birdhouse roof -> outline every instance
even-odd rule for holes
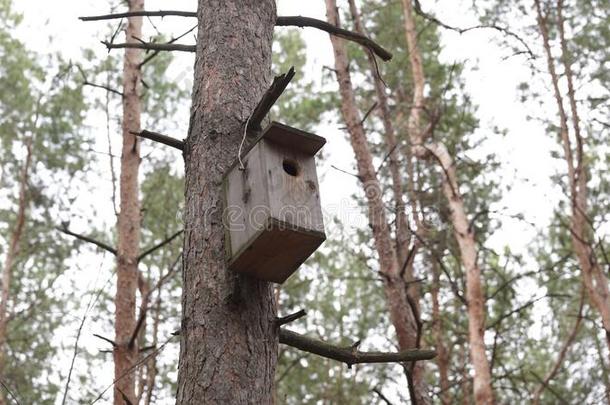
[[[274,143],[290,149],[295,149],[312,156],[316,154],[324,145],[326,143],[326,139],[317,135],[285,125],[275,121],[273,121],[263,132],[261,139],[266,139]]]

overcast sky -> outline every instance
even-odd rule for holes
[[[442,30],[443,48],[442,57],[445,62],[466,61],[464,76],[467,91],[478,108],[478,117],[481,122],[480,135],[490,137],[480,153],[496,152],[503,164],[503,184],[513,186],[512,191],[504,193],[504,198],[497,208],[507,207],[503,214],[513,215],[522,212],[528,221],[543,226],[548,220],[551,208],[547,201],[558,197],[552,193],[549,178],[555,170],[549,151],[553,143],[538,123],[525,119],[532,108],[519,102],[517,87],[520,82],[532,80],[523,56],[508,57],[512,51],[498,46],[498,33],[494,31],[476,30],[463,35]],[[20,29],[21,37],[31,48],[41,52],[59,51],[67,58],[79,60],[83,48],[96,49],[102,56],[106,51],[99,41],[104,38],[105,23],[82,23],[77,16],[108,13],[109,8],[106,2],[90,0],[59,0],[51,2],[35,0],[20,0],[15,6],[25,14],[25,21]],[[333,165],[348,170],[353,166],[353,159],[344,136],[336,127],[325,126],[317,131],[329,141],[325,148],[328,158],[320,170],[322,180],[322,200],[328,211],[334,211],[337,206],[345,205],[344,199],[350,196],[357,185],[351,177],[329,168]],[[333,65],[331,44],[326,33],[313,29],[303,29],[302,33],[307,43],[309,60],[305,73],[312,78],[321,77],[323,65]],[[476,24],[476,20],[468,8],[468,2],[446,0],[438,2],[424,2],[424,7],[434,12],[446,22],[456,26],[465,27]],[[512,220],[506,215],[502,215],[504,230],[494,236],[492,242],[498,248],[507,243],[517,250],[522,250],[533,236],[533,229],[522,222]],[[323,0],[302,1],[282,0],[278,2],[278,15],[302,15],[325,19],[325,9]],[[177,53],[170,75],[191,84],[193,55]],[[155,19],[156,26],[165,33],[181,34],[188,25],[184,18]],[[195,0],[177,0],[171,2],[171,8],[179,10],[196,10]],[[174,117],[174,124],[183,135],[187,132],[188,110],[180,117]],[[150,10],[167,9],[167,1],[146,1],[146,8]],[[493,126],[508,130],[507,137],[493,136]],[[194,37],[184,38],[183,43],[194,43]],[[148,32],[152,33],[150,25],[146,23]]]

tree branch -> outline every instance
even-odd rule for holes
[[[295,321],[305,316],[306,316],[306,311],[302,309],[301,310],[292,314],[283,317],[279,317],[275,319],[275,323],[277,327],[279,327],[291,322]]]
[[[90,237],[75,233],[66,228],[56,227],[56,230],[63,233],[74,237],[78,239],[95,245],[102,249],[107,251],[115,255],[117,254],[117,250],[109,245],[105,243],[96,240]]]
[[[397,352],[362,352],[352,347],[338,347],[322,341],[310,338],[286,329],[280,329],[279,334],[279,342],[297,349],[324,357],[342,362],[350,366],[354,364],[367,363],[384,363],[407,362],[432,359],[436,356],[436,352],[432,350],[408,350]]]
[[[196,12],[185,11],[167,10],[161,10],[157,11],[140,11],[110,14],[93,16],[79,17],[79,20],[86,22],[89,21],[96,21],[117,19],[142,16],[153,17],[177,16],[180,17],[197,17]]]
[[[374,53],[385,61],[392,59],[393,55],[381,46],[369,38],[361,34],[357,33],[337,27],[324,21],[308,17],[298,16],[281,16],[276,19],[276,26],[285,26],[310,27],[319,29],[341,38],[360,44]],[[94,16],[82,17],[78,17],[82,21],[95,21],[126,18],[139,16],[158,17],[172,16],[187,17],[197,17],[196,12],[165,10],[157,11],[144,11],[120,13]],[[142,49],[153,49],[157,50],[157,48],[148,48],[154,44],[117,44],[109,47],[109,43],[105,43],[108,48],[139,47]],[[158,49],[161,50],[174,50],[194,52],[195,46],[184,46],[180,49]]]
[[[116,44],[106,41],[101,41],[107,48],[109,50],[113,49],[134,48],[147,50],[164,51],[172,51],[193,52],[197,51],[195,45],[189,45],[166,43],[161,44],[149,43],[122,43]]]
[[[157,244],[146,250],[138,256],[138,261],[142,260],[143,258],[157,250],[170,243],[176,238],[182,234],[184,230],[180,230],[168,238]]]
[[[507,28],[492,24],[483,24],[466,28],[462,28],[456,27],[446,24],[430,14],[423,11],[419,0],[414,0],[414,9],[416,13],[427,20],[440,26],[446,29],[454,31],[460,34],[462,34],[475,29],[492,29],[514,38],[524,46],[526,50],[522,53],[527,53],[531,59],[536,59],[535,55],[525,40],[518,35]]]
[[[130,131],[131,134],[157,142],[158,142],[177,149],[183,152],[184,148],[184,142],[180,140],[158,133],[146,130],[140,131],[142,132]]]
[[[263,95],[249,118],[248,129],[251,130],[261,130],[261,123],[294,76],[295,74],[294,67],[291,67],[287,73],[275,77],[270,87]]]
[[[363,35],[337,27],[327,22],[312,18],[300,16],[279,16],[276,20],[276,26],[287,26],[310,27],[319,29],[327,32],[335,36],[360,44],[374,53],[385,61],[389,61],[394,55],[369,38]]]
[[[105,337],[98,334],[93,334],[93,336],[98,338],[106,342],[110,343],[113,347],[117,347],[117,345],[114,341],[110,339]]]

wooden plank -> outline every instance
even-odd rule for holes
[[[265,140],[262,146],[266,160],[266,170],[265,175],[267,179],[270,213],[272,217],[280,221],[290,223],[304,229],[320,232],[324,233],[324,228],[315,161],[313,157],[301,151],[281,146],[276,143]]]
[[[228,265],[231,270],[260,279],[281,284],[298,269],[301,264],[324,242],[326,236],[322,233],[309,231],[293,227],[289,224],[271,219],[267,227],[252,238],[251,242],[244,247]]]
[[[299,150],[304,153],[311,156],[315,155],[324,145],[326,142],[325,138],[319,136],[275,121],[273,121],[265,130],[262,136],[263,138],[293,150]]]

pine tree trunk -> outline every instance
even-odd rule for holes
[[[563,2],[559,0],[557,4],[557,30],[559,34],[561,50],[561,58],[568,86],[568,97],[571,113],[573,134],[576,146],[572,146],[568,121],[568,115],[564,106],[564,100],[559,85],[559,76],[556,70],[550,43],[548,24],[547,18],[544,14],[539,0],[534,0],[534,6],[536,11],[538,28],[541,35],[550,77],[559,114],[560,126],[560,137],[567,166],[571,205],[570,233],[574,252],[580,265],[582,278],[588,296],[595,309],[599,312],[606,337],[606,344],[610,352],[610,295],[609,280],[604,270],[597,259],[591,238],[592,231],[589,226],[588,207],[587,169],[585,165],[585,158],[583,148],[584,140],[581,134],[579,118],[571,61],[565,37],[563,13]]]
[[[198,0],[198,34],[190,128],[184,151],[186,179],[185,231],[183,255],[183,291],[180,359],[178,381],[177,404],[271,404],[273,400],[273,386],[278,346],[278,337],[274,322],[276,312],[271,284],[239,275],[227,269],[224,243],[222,177],[236,158],[247,120],[270,81],[271,49],[276,12],[274,0]]]
[[[8,249],[2,271],[2,282],[0,294],[0,381],[7,383],[11,383],[5,379],[4,375],[6,367],[6,347],[8,323],[9,319],[8,306],[8,301],[10,298],[10,289],[13,269],[15,261],[19,252],[19,248],[26,219],[26,213],[28,201],[27,194],[27,186],[32,155],[32,138],[28,137],[25,142],[26,150],[26,154],[19,181],[19,195],[16,221],[12,231]],[[5,389],[0,389],[0,405],[6,405]]]
[[[494,403],[489,362],[486,355],[484,339],[485,323],[485,301],[481,281],[481,271],[477,261],[478,254],[473,230],[469,224],[463,200],[459,190],[454,162],[445,146],[441,143],[426,143],[421,117],[421,112],[425,106],[424,93],[425,78],[421,56],[417,42],[417,35],[411,0],[402,0],[404,12],[405,29],[414,84],[413,93],[413,102],[409,123],[409,133],[414,155],[420,159],[432,159],[443,169],[443,192],[447,200],[451,213],[451,220],[460,251],[462,263],[466,272],[466,291],[468,306],[469,336],[470,353],[473,366],[475,372],[473,381],[475,402],[479,405],[485,405]]]
[[[141,60],[141,51],[137,49],[127,48],[124,54],[123,79],[123,93],[122,146],[120,184],[120,211],[118,220],[117,277],[115,304],[115,341],[117,345],[114,350],[115,379],[114,392],[114,405],[137,404],[137,397],[135,391],[135,373],[132,369],[138,358],[137,340],[129,344],[136,325],[136,297],[138,274],[138,261],[140,234],[140,210],[138,176],[140,161],[140,151],[138,138],[129,132],[140,132],[140,85],[141,75],[139,67]],[[126,42],[135,43],[142,35],[142,17],[132,17],[127,19]],[[129,12],[144,10],[144,0],[128,0]]]
[[[342,101],[341,106],[341,112],[350,136],[350,140],[356,159],[359,178],[363,185],[367,200],[369,215],[369,223],[372,228],[376,250],[379,257],[380,271],[384,280],[384,289],[389,309],[391,322],[396,332],[400,350],[416,348],[418,344],[418,328],[414,312],[418,310],[410,306],[408,298],[406,285],[400,274],[401,270],[385,212],[381,189],[376,173],[368,143],[356,104],[351,77],[348,67],[348,58],[345,44],[341,38],[330,36],[334,52],[335,60],[335,67]],[[411,376],[410,392],[415,402],[421,405],[429,402],[421,366],[416,366]],[[339,26],[339,18],[335,0],[326,0],[328,23]]]

